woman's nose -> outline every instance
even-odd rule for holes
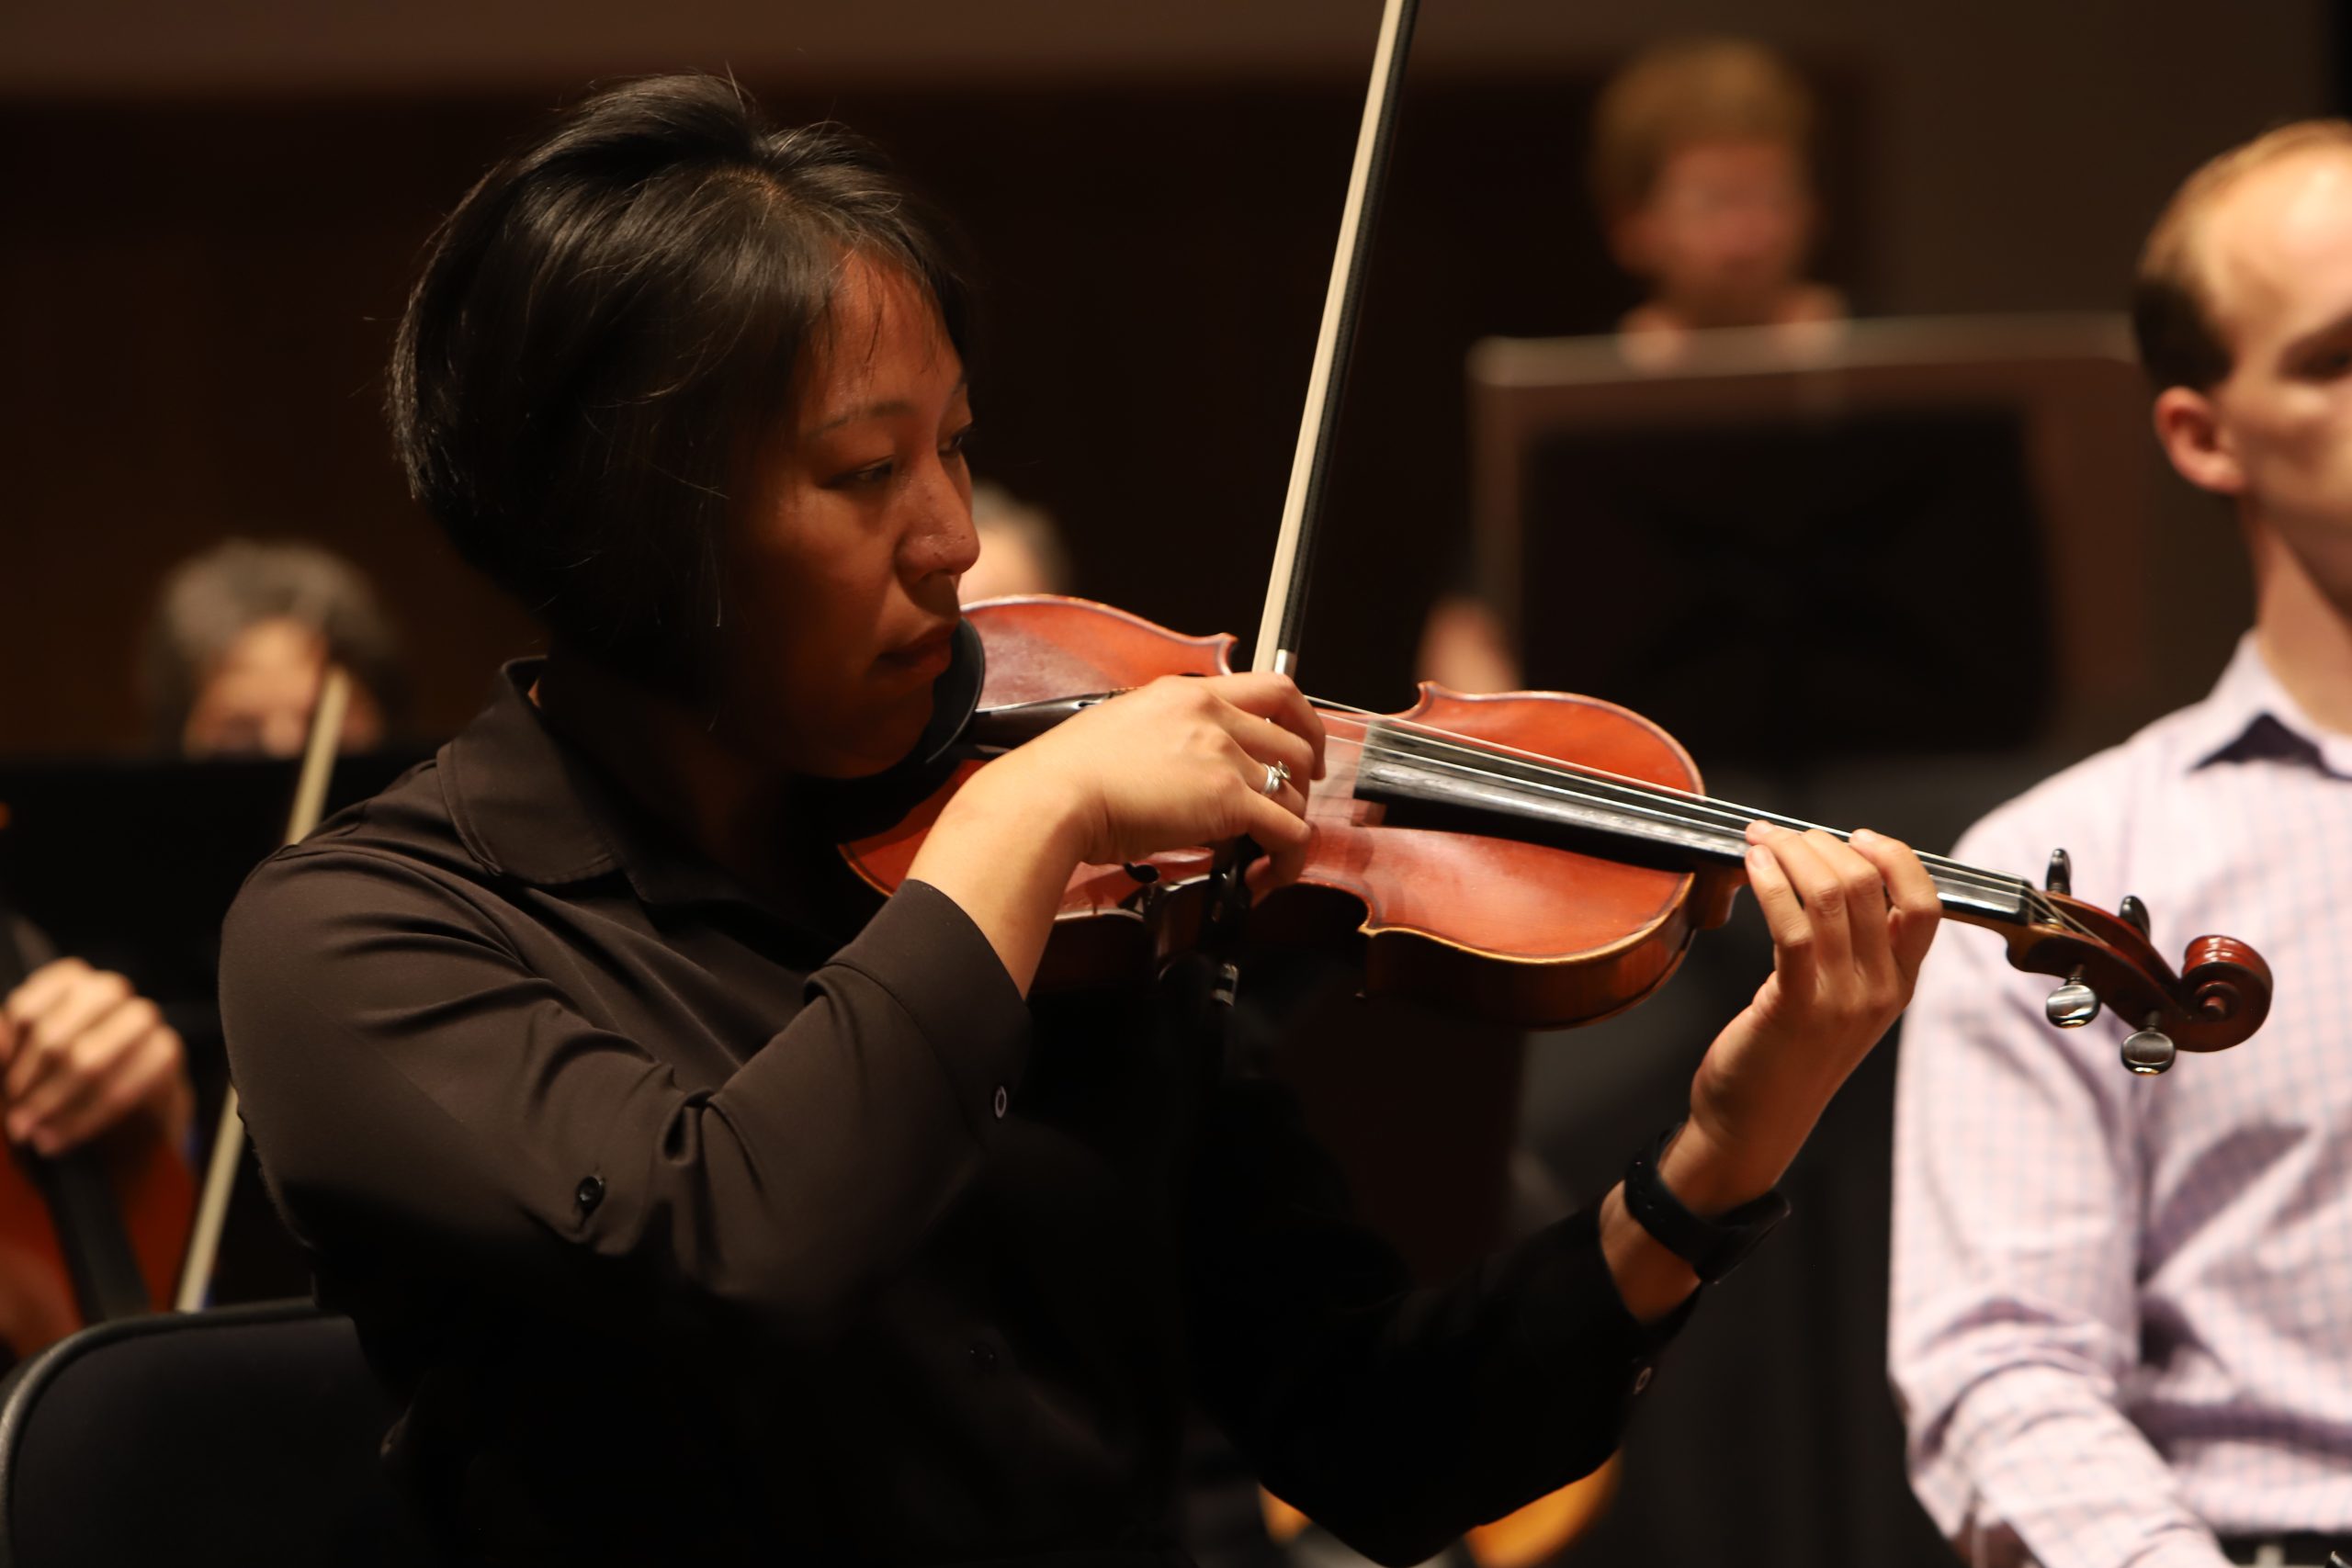
[[[979,542],[967,492],[944,472],[926,487],[922,501],[925,513],[910,542],[911,556],[922,575],[942,572],[957,575],[969,569],[978,558]]]

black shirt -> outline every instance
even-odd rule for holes
[[[1149,996],[1023,1001],[984,938],[950,899],[916,883],[877,908],[817,845],[790,900],[763,902],[662,834],[540,721],[522,664],[506,670],[491,707],[438,757],[257,870],[227,922],[221,1002],[246,1119],[284,1215],[314,1258],[321,1301],[350,1314],[407,1411],[386,1447],[396,1473],[445,1537],[483,1561],[933,1562],[1080,1556],[1181,1562],[1168,1533],[1181,1416],[1197,1400],[1284,1497],[1377,1558],[1404,1562],[1592,1468],[1611,1450],[1639,1376],[1660,1341],[1621,1305],[1586,1213],[1435,1290],[1415,1290],[1389,1248],[1346,1220],[1340,1186],[1283,1089],[1228,1072],[1205,962],[1178,962]]]

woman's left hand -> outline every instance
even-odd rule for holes
[[[1845,841],[1822,830],[1800,833],[1758,823],[1748,829],[1747,874],[1775,942],[1775,966],[1754,999],[1713,1043],[1693,1080],[1690,1121],[1660,1170],[1669,1188],[1696,1211],[1726,1209],[1760,1195],[1779,1181],[1832,1095],[1906,1006],[1940,919],[1940,904],[1934,884],[1913,850],[1897,840],[1862,829]]]

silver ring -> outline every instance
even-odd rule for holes
[[[1291,776],[1285,764],[1278,761],[1267,765],[1264,779],[1261,786],[1261,793],[1269,797],[1276,796],[1283,787],[1288,784]]]

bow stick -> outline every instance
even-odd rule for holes
[[[209,1297],[218,1250],[244,1146],[239,1096],[232,1083],[227,1091],[175,1298],[174,1309],[184,1312],[200,1311]],[[341,668],[328,666],[313,713],[284,843],[298,843],[317,826],[322,812],[348,704],[350,680]]]
[[[1398,90],[1405,70],[1419,0],[1386,0],[1317,340],[1262,616],[1253,653],[1252,670],[1295,673],[1316,523],[1319,517],[1359,308],[1362,284],[1388,156]]]

